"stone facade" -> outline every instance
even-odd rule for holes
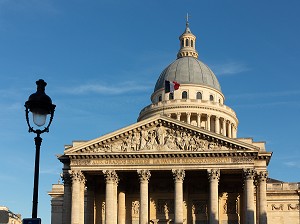
[[[0,206],[0,224],[21,224],[22,222],[21,216],[20,214],[16,214],[11,211],[6,207],[4,206]]]
[[[63,163],[63,184],[55,184],[50,192],[52,209],[52,224],[167,224],[237,224],[241,223],[245,224],[288,223],[299,224],[299,184],[277,182],[268,178],[267,168],[273,152],[267,152],[264,142],[255,142],[250,138],[237,138],[238,120],[234,111],[224,104],[225,99],[215,75],[206,65],[197,59],[198,54],[195,48],[196,37],[191,33],[188,22],[185,31],[180,37],[180,48],[177,59],[163,71],[158,80],[151,98],[152,103],[141,110],[137,123],[92,140],[84,142],[76,142],[66,147],[64,153],[57,158]],[[180,82],[180,89],[167,94],[163,86],[164,80],[172,80]]]

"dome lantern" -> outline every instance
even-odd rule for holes
[[[191,57],[198,58],[198,52],[197,52],[195,47],[196,43],[196,36],[192,34],[192,33],[189,27],[188,16],[187,14],[186,25],[186,27],[184,33],[179,37],[180,43],[180,49],[177,55],[177,58],[187,57]]]

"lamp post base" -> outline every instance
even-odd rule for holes
[[[24,220],[23,218],[22,224],[41,224],[41,219],[39,218],[25,218]]]

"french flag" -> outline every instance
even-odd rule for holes
[[[168,92],[173,93],[174,93],[174,91],[179,89],[180,85],[179,83],[175,81],[171,81],[165,80],[165,93],[170,93]]]

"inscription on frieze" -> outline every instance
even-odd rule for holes
[[[224,157],[226,158],[145,158],[123,159],[79,159],[71,160],[71,165],[74,166],[81,166],[90,165],[88,166],[97,165],[162,165],[162,164],[166,165],[171,164],[169,165],[176,164],[218,164],[231,163],[232,158],[228,157]]]

